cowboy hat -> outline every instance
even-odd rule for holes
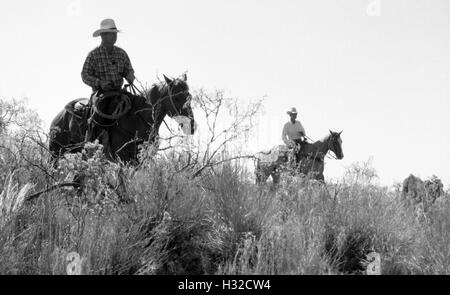
[[[97,30],[93,33],[93,37],[97,37],[100,36],[101,33],[112,32],[120,32],[117,28],[113,19],[105,19],[101,21],[100,25],[100,29]]]
[[[291,107],[293,108],[290,108],[287,112],[288,115],[293,114],[297,114],[297,111],[295,107]]]

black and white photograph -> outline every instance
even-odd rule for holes
[[[306,276],[449,275],[450,267],[450,1],[442,0],[126,0],[1,0],[0,13],[0,276],[11,275],[80,276],[144,275],[150,278],[169,278],[167,292],[210,294],[240,293],[267,294],[281,286],[279,276],[299,280]]]

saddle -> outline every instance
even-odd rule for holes
[[[84,98],[83,99],[77,100],[73,106],[73,112],[78,116],[83,117],[85,113],[89,108],[89,103],[88,99]]]
[[[131,109],[131,102],[129,97],[126,92],[118,91],[111,91],[102,93],[94,92],[90,99],[84,98],[77,99],[67,104],[65,108],[72,116],[69,122],[70,142],[73,143],[79,143],[83,142],[87,131],[92,132],[92,129],[104,128],[111,124],[124,115]],[[109,100],[114,100],[114,110],[110,113],[106,112],[104,105]]]
[[[69,130],[70,137],[70,143],[75,144],[82,142],[84,139],[84,135],[87,129],[87,122],[90,111],[89,100],[86,98],[81,98],[70,102],[65,106],[65,110],[72,115],[69,120],[68,126]]]
[[[271,150],[262,151],[257,154],[257,157],[261,162],[266,163],[281,162],[285,162],[288,160],[289,148],[285,145],[276,145],[278,146],[274,146]]]

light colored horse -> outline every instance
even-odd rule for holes
[[[295,160],[291,160],[295,163],[294,168],[297,173],[306,175],[320,181],[324,181],[324,159],[328,152],[332,151],[339,160],[344,157],[342,149],[342,140],[340,136],[342,132],[334,132],[330,130],[330,134],[325,137],[324,138],[313,143],[302,143],[300,149],[294,148],[292,152]],[[273,159],[273,161],[264,161],[263,157],[257,157],[255,173],[256,179],[256,183],[259,184],[266,182],[269,176],[271,176],[274,184],[278,184],[280,179],[281,172],[289,169],[289,156],[284,153],[279,153],[278,157]]]

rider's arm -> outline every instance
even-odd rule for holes
[[[89,54],[86,59],[82,70],[81,76],[84,83],[93,88],[98,88],[100,85],[100,80],[96,77],[94,75],[94,62],[93,58],[91,54]]]
[[[288,145],[290,144],[290,140],[287,137],[287,124],[285,124],[283,128],[282,135],[282,139],[285,144]]]
[[[129,80],[134,80],[134,70],[131,63],[130,59],[128,55],[125,51],[123,51],[124,59],[125,63],[123,77],[126,78],[128,82],[133,83],[131,82],[134,82]]]
[[[300,122],[298,120],[299,127],[299,131],[300,133],[303,137],[306,136],[306,133],[304,128]]]

